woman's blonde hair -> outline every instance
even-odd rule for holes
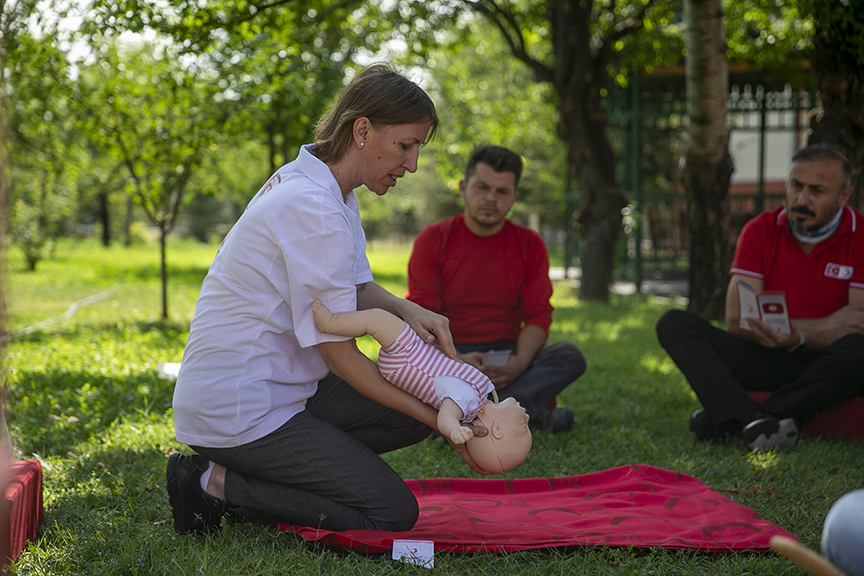
[[[375,125],[399,125],[426,122],[432,122],[426,141],[431,140],[438,126],[438,118],[433,101],[417,84],[406,78],[385,63],[377,63],[366,68],[348,84],[328,113],[323,116],[317,125],[314,148],[314,154],[325,163],[337,162],[343,157],[352,141],[353,126],[356,119],[366,117]]]

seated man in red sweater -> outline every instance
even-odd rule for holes
[[[427,226],[416,238],[408,269],[408,299],[449,319],[455,346],[462,360],[484,372],[491,380],[502,398],[513,397],[528,411],[531,427],[559,432],[570,430],[573,424],[573,412],[568,407],[548,408],[558,394],[585,371],[586,363],[580,348],[569,342],[546,343],[552,319],[552,286],[548,273],[548,256],[542,239],[537,233],[506,218],[517,197],[517,186],[522,170],[521,157],[506,148],[486,145],[476,148],[469,158],[458,190],[465,204],[464,213]],[[504,350],[499,366],[484,353]]]

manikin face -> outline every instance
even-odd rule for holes
[[[528,423],[529,417],[523,407],[514,398],[508,398],[499,403],[486,402],[474,422],[487,428],[488,434],[482,437],[475,437],[468,441],[467,446],[469,453],[477,464],[486,471],[492,473],[503,473],[515,467],[524,460],[531,448],[532,438]]]
[[[362,158],[365,163],[363,183],[377,195],[382,196],[407,172],[415,173],[418,165],[419,148],[425,142],[432,122],[410,124],[371,126],[366,138]]]
[[[841,206],[845,204],[852,191],[851,186],[842,187],[842,166],[839,160],[826,159],[813,161],[799,161],[792,165],[786,188],[786,206],[794,229],[803,235],[820,229],[829,223]]]
[[[474,172],[467,181],[461,181],[459,193],[465,203],[465,222],[469,229],[478,236],[491,236],[502,229],[506,216],[518,197],[516,190],[516,176],[512,171],[496,172],[492,167],[485,163],[479,161]]]

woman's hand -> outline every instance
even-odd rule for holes
[[[458,357],[449,328],[449,319],[439,314],[430,311],[410,301],[396,297],[374,282],[368,282],[357,286],[358,309],[381,308],[401,318],[426,342],[430,344],[437,342],[443,353],[454,359]]]
[[[410,302],[406,301],[407,306],[402,315],[403,320],[426,342],[430,344],[437,343],[444,354],[454,359],[459,359],[449,328],[449,319],[439,314],[430,311]]]

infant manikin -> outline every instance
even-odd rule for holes
[[[382,309],[373,309],[332,314],[317,298],[312,305],[313,317],[321,332],[354,337],[370,334],[381,346],[378,361],[379,371],[385,379],[439,410],[437,421],[439,432],[455,444],[467,444],[468,451],[475,463],[488,473],[500,473],[508,471],[523,461],[531,447],[531,435],[528,425],[528,415],[515,399],[509,398],[499,404],[492,382],[481,372],[472,366],[449,358],[421,339],[403,320]],[[471,428],[464,426],[463,422],[480,424],[487,428],[488,435],[474,438]],[[491,391],[496,400],[494,404],[486,399]]]

